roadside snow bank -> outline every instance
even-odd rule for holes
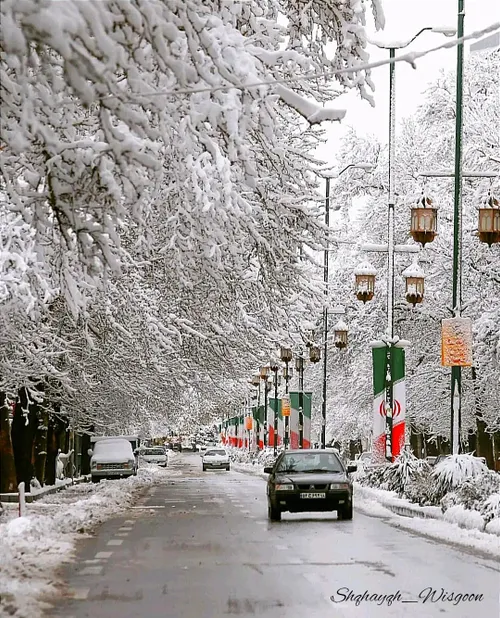
[[[15,509],[6,509],[0,521],[0,615],[8,615],[17,618],[38,618],[46,606],[40,598],[56,591],[55,571],[61,563],[70,559],[73,553],[77,539],[105,520],[126,510],[143,491],[152,484],[175,473],[167,469],[145,466],[139,469],[137,476],[119,480],[103,481],[98,484],[87,484],[75,485],[27,505],[27,516],[19,518]]]

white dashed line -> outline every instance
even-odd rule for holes
[[[98,575],[102,574],[103,568],[105,567],[101,566],[90,566],[83,568],[79,573],[79,575]]]
[[[267,522],[263,521],[256,521],[255,523],[259,525],[267,525]]]
[[[96,553],[95,558],[98,559],[106,559],[110,558],[113,553],[112,551],[108,552],[100,552]]]
[[[73,599],[78,600],[86,600],[90,591],[90,588],[75,588],[71,590],[71,595]]]
[[[118,532],[114,534],[118,537],[128,537],[129,535],[129,533],[128,532],[124,532],[122,533]]]
[[[284,545],[277,544],[272,546],[276,549],[285,551],[290,549],[290,547],[286,545]]]
[[[100,564],[101,562],[101,560],[97,559],[90,559],[82,561],[86,564]]]
[[[131,525],[135,524],[135,520],[126,520],[125,519],[124,524],[128,525]]]
[[[118,531],[121,532],[127,532],[132,530],[134,528],[130,527],[127,527],[123,526],[125,527],[120,527]]]
[[[107,542],[108,547],[109,546],[118,546],[122,545],[123,541],[124,540],[118,539],[113,539]]]

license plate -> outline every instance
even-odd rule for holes
[[[326,495],[325,493],[315,493],[310,492],[306,493],[301,493],[300,496],[301,499],[323,499],[327,496]]]

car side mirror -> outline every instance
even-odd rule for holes
[[[88,455],[91,456],[93,455],[93,451],[92,449],[88,449],[87,452]]]
[[[357,471],[357,465],[348,465],[347,470],[348,473],[352,473]]]
[[[272,474],[273,470],[273,467],[271,467],[267,466],[269,467],[264,467],[264,473],[267,474]]]

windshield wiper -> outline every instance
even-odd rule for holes
[[[300,471],[293,469],[287,469],[283,470],[279,470],[275,473],[278,474],[284,474],[297,473]]]
[[[306,470],[302,472],[307,473],[338,473],[341,471],[337,470],[333,470],[317,469],[312,469],[310,470]]]

